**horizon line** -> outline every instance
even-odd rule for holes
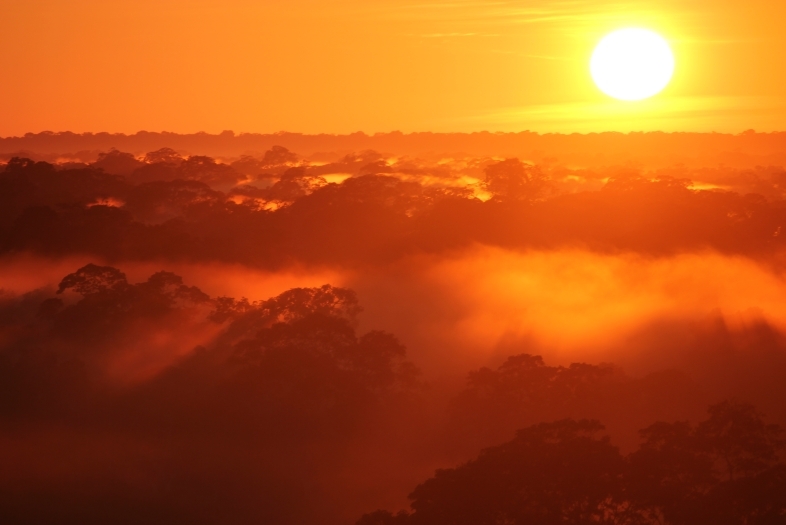
[[[320,132],[305,132],[284,130],[273,132],[236,132],[230,130],[214,133],[203,131],[189,132],[140,130],[135,132],[122,132],[96,131],[74,132],[69,130],[57,131],[46,130],[37,132],[27,132],[22,135],[0,136],[0,140],[21,139],[36,137],[87,136],[117,136],[160,135],[203,136],[230,138],[237,138],[247,136],[280,136],[291,135],[311,137],[329,136],[334,137],[358,137],[362,136],[371,138],[381,136],[452,135],[470,136],[475,135],[499,135],[568,136],[619,135],[712,135],[735,136],[766,135],[777,135],[786,133],[786,129],[771,131],[757,131],[753,129],[747,129],[741,132],[705,131],[667,131],[663,130],[619,131],[615,130],[580,132],[540,132],[527,129],[516,131],[494,131],[488,130],[466,131],[417,131],[403,132],[399,130],[370,132],[360,131],[340,133]]]

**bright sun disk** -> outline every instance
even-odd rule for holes
[[[590,63],[591,75],[598,88],[606,94],[617,99],[629,101],[641,100],[657,94],[667,86],[673,75],[675,62],[671,49],[665,39],[653,31],[636,28],[616,30],[604,37],[594,50]]]

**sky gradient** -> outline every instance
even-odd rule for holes
[[[783,130],[786,117],[786,70],[780,67],[786,39],[780,23],[786,15],[786,4],[762,0],[564,1],[326,0],[156,0],[11,0],[0,5],[4,28],[0,35],[0,57],[7,73],[0,87],[0,137],[49,130],[132,132],[141,130],[187,132],[206,131],[331,133],[400,131],[508,131],[569,132],[650,130],[739,132],[751,128],[761,131]],[[587,62],[598,39],[616,28],[634,26],[656,30],[671,43],[678,63],[673,81],[660,95],[644,102],[626,103],[607,98],[592,84]]]

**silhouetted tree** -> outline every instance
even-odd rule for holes
[[[518,428],[554,418],[601,418],[615,428],[628,427],[632,420],[644,424],[665,410],[673,410],[672,405],[676,402],[688,408],[683,396],[694,394],[694,387],[688,378],[679,373],[655,374],[641,378],[631,378],[610,364],[593,365],[582,363],[573,363],[568,366],[547,366],[540,355],[522,354],[511,356],[495,370],[485,367],[468,374],[466,385],[452,400],[449,411],[450,416],[445,445],[459,453],[474,453],[481,448],[502,441]],[[630,436],[631,441],[635,439],[635,434]]]
[[[452,525],[539,524],[566,524],[617,523],[626,509],[621,491],[624,462],[617,448],[611,445],[607,437],[596,437],[603,428],[597,421],[564,420],[553,423],[545,423],[520,430],[513,441],[483,451],[478,458],[456,468],[436,471],[435,476],[417,487],[410,496],[413,511],[405,522],[416,524]],[[358,523],[373,523],[376,516],[381,524],[389,517],[380,512],[363,517]]]
[[[131,154],[113,149],[109,151],[99,154],[97,161],[91,165],[95,168],[99,168],[110,174],[127,176],[134,172],[134,170],[143,166],[143,163],[137,159]]]
[[[640,449],[629,457],[628,491],[636,504],[649,510],[649,515],[660,516],[668,523],[678,525],[700,523],[778,523],[765,521],[775,516],[786,519],[786,498],[772,497],[779,487],[786,490],[783,464],[778,464],[777,452],[784,448],[784,441],[780,439],[781,427],[765,423],[761,415],[749,404],[726,401],[709,407],[710,417],[695,427],[685,422],[671,423],[657,423],[641,431],[645,440]]]
[[[141,184],[133,188],[128,195],[124,209],[130,212],[139,220],[144,222],[157,223],[179,217],[190,217],[192,210],[201,205],[217,206],[223,203],[225,199],[222,193],[212,189],[205,183],[194,180],[174,180],[172,181],[158,181]]]
[[[547,186],[546,177],[539,167],[522,162],[514,158],[498,162],[487,166],[484,172],[485,176],[484,183],[485,189],[493,194],[495,198],[502,200],[525,201],[536,199],[543,194]]]
[[[180,164],[178,171],[181,178],[188,180],[197,180],[211,186],[222,186],[231,187],[246,178],[233,169],[230,165],[217,163],[213,158],[205,156],[191,156]]]
[[[781,438],[782,430],[779,425],[765,423],[762,415],[750,404],[727,401],[709,407],[710,417],[699,424],[695,432],[698,448],[709,454],[713,459],[721,479],[732,481],[741,477],[749,477],[754,476],[775,465],[778,461],[778,451],[786,447],[786,442]]]
[[[285,164],[291,164],[295,163],[299,160],[297,154],[290,152],[287,148],[280,146],[274,146],[265,153],[261,162],[263,166],[275,166]]]
[[[279,180],[265,192],[266,199],[271,200],[285,202],[292,202],[306,195],[327,184],[327,183],[322,177],[309,175],[306,169],[302,167],[288,168],[281,176]]]
[[[102,267],[91,263],[68,275],[61,280],[57,292],[59,294],[67,290],[71,289],[85,297],[100,295],[104,295],[108,293],[119,293],[124,291],[129,287],[125,274],[113,267]]]
[[[184,161],[184,158],[172,148],[165,147],[152,152],[147,153],[144,158],[144,161],[149,164],[160,163],[177,167]]]

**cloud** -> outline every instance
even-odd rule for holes
[[[491,37],[500,36],[497,34],[489,34],[469,32],[470,33],[451,32],[453,33],[431,33],[416,35],[422,38],[454,38],[477,37]]]
[[[402,4],[398,3],[387,7],[386,14],[397,13],[400,18],[422,20],[432,20],[450,23],[470,23],[480,26],[504,26],[541,25],[552,26],[571,33],[591,31],[599,26],[623,22],[628,23],[637,20],[653,23],[665,19],[664,10],[660,8],[656,9],[647,3],[639,1],[622,2],[613,0],[602,2],[583,0],[551,1],[541,0],[524,6],[519,2],[458,2],[454,1]],[[669,19],[672,20],[688,13],[682,6],[676,5],[669,9]]]
[[[543,132],[548,132],[569,129],[584,133],[614,130],[622,132],[637,131],[656,131],[682,130],[705,131],[710,129],[721,130],[720,122],[729,122],[728,115],[755,113],[765,115],[769,110],[782,106],[777,100],[771,97],[747,97],[671,96],[664,94],[657,97],[636,102],[623,102],[611,100],[596,102],[581,101],[549,104],[536,104],[520,107],[501,108],[455,120],[463,122],[493,122],[496,129],[518,129],[523,126]],[[742,130],[734,129],[723,130],[737,132]]]

